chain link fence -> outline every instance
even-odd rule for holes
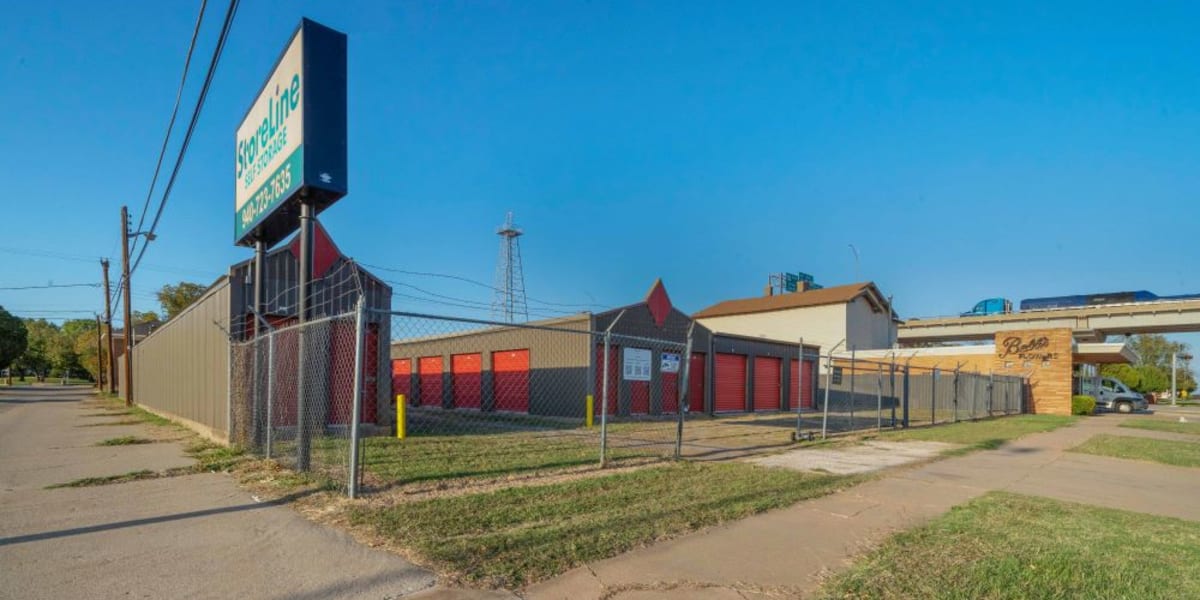
[[[1025,379],[1018,376],[993,374],[912,366],[901,363],[827,357],[819,382],[817,410],[802,416],[799,430],[805,435],[812,436],[874,429],[878,430],[951,423],[1025,413]]]
[[[798,342],[748,357],[740,385],[728,386],[730,357],[705,362],[703,349],[693,348],[693,339],[659,339],[598,330],[592,313],[519,324],[402,312],[369,310],[361,300],[354,311],[322,316],[303,323],[262,319],[258,333],[232,345],[231,431],[235,443],[283,465],[345,484],[351,497],[361,490],[423,493],[551,479],[606,467],[631,467],[668,459],[723,460],[769,451],[828,434],[956,422],[1024,412],[1024,378],[921,368],[890,362],[821,357]],[[380,369],[391,377],[373,378]],[[718,364],[715,375],[705,364]]]
[[[397,409],[395,436],[367,439],[364,454],[364,484],[372,489],[416,485],[452,480],[487,480],[521,478],[596,468],[601,465],[637,464],[673,455],[677,438],[678,408],[683,392],[680,365],[685,345],[670,341],[594,332],[590,315],[584,314],[530,324],[515,324],[410,313],[391,313],[391,386]]]

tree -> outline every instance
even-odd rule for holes
[[[165,284],[156,294],[168,320],[177,315],[201,297],[205,291],[205,287],[196,283],[183,281],[176,285]]]
[[[158,314],[153,311],[132,311],[131,315],[135,325],[139,325],[143,324],[156,322],[161,320]]]
[[[44,381],[53,363],[53,354],[57,341],[59,330],[57,326],[43,319],[28,319],[24,322],[28,336],[28,341],[26,349],[17,361],[17,365],[21,372],[21,379],[24,380],[24,371],[33,371],[37,381]]]
[[[0,368],[8,368],[8,384],[12,384],[12,370],[17,359],[25,352],[28,341],[28,336],[26,328],[22,320],[8,312],[0,305]]]
[[[1189,348],[1187,344],[1168,340],[1165,336],[1148,334],[1135,336],[1127,343],[1138,354],[1138,361],[1133,365],[1106,365],[1101,368],[1101,374],[1119,379],[1128,385],[1131,389],[1141,392],[1162,392],[1170,389],[1172,354],[1183,355],[1188,354]],[[1190,390],[1196,387],[1195,379],[1190,367],[1190,363],[1180,361],[1177,367],[1177,387],[1181,390]]]
[[[97,326],[95,320],[83,319],[75,319],[64,322],[60,330],[60,334],[55,347],[55,356],[54,367],[61,372],[67,371],[80,375],[91,374],[92,378],[98,377],[97,334]]]

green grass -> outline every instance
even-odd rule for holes
[[[1146,419],[1140,419],[1138,420],[1130,420],[1123,422],[1118,426],[1122,427],[1194,435],[1200,435],[1200,422],[1190,422],[1182,423],[1175,421],[1154,420]]]
[[[942,442],[962,445],[963,447],[948,451],[948,455],[959,455],[979,450],[994,449],[1007,442],[1029,434],[1050,431],[1074,422],[1077,417],[1056,415],[1018,415],[1012,416],[887,432],[880,435],[881,439],[896,440],[913,440]]]
[[[597,436],[584,433],[560,432],[523,432],[485,435],[437,436],[415,436],[402,440],[385,437],[370,437],[365,439],[362,457],[364,469],[386,482],[411,483],[465,478],[470,479],[491,478],[599,464],[599,444]],[[641,455],[636,449],[612,448],[609,458],[616,462]],[[340,457],[346,443],[343,439],[327,442],[335,445],[329,456]]]
[[[153,443],[153,440],[136,436],[128,435],[130,436],[124,436],[106,439],[97,443],[96,446],[113,446],[136,445]]]
[[[820,598],[922,599],[983,599],[1200,598],[1200,523],[1000,492],[994,492],[956,508],[928,525],[897,534],[846,571],[825,582]]]
[[[585,562],[609,557],[661,539],[823,495],[856,483],[858,479],[803,473],[736,463],[679,463],[542,486],[513,487],[493,492],[427,500],[380,508],[356,507],[350,513],[352,523],[371,527],[375,532],[412,551],[454,577],[470,582],[512,587],[553,576]]]
[[[138,470],[116,475],[83,478],[74,480],[64,483],[49,485],[44,489],[72,488],[98,486],[149,479],[159,478],[161,474],[151,470]]]
[[[1112,457],[1156,462],[1169,465],[1187,467],[1200,467],[1200,443],[1102,434],[1097,434],[1070,451]]]

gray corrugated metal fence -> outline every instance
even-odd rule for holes
[[[228,399],[230,342],[224,327],[229,320],[230,290],[228,279],[224,278],[206,292],[204,296],[136,345],[134,349],[134,387],[136,403],[156,412],[183,419],[209,429],[214,436],[223,439],[228,439]]]

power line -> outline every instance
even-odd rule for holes
[[[384,267],[376,265],[371,265],[359,262],[359,264],[367,268],[407,275],[449,279],[468,283],[485,288],[493,292],[499,290],[492,285],[465,277],[451,274],[428,272],[413,271]],[[590,307],[603,308],[607,308],[607,306],[599,303],[564,303],[545,301],[530,297],[526,297],[530,301],[549,306],[573,307],[584,308]]]
[[[156,230],[181,168],[193,134],[202,110],[229,33],[240,0],[230,0],[219,36],[201,89],[177,157],[169,179],[164,189],[163,194],[147,235],[147,240],[152,238]],[[135,260],[130,270],[131,274],[136,271],[147,248],[149,243],[143,243]]]
[[[62,288],[92,287],[95,288],[101,287],[102,284],[98,283],[76,283],[72,284],[58,284],[36,285],[26,286],[0,287],[0,290],[12,291],[15,290],[28,290],[39,289]]]
[[[394,295],[434,303],[444,304],[448,306],[486,310],[491,310],[491,304],[483,302],[440,294],[406,283],[388,280],[381,280],[387,283],[409,288],[432,297],[433,298],[425,298],[393,292]],[[566,311],[546,308],[542,309],[535,308],[533,312],[541,316],[558,316],[577,313],[579,311]]]
[[[205,13],[207,0],[201,0],[200,8],[186,55],[183,69],[174,105],[165,134],[164,139],[144,204],[136,231],[140,231],[145,219],[161,168],[177,116],[190,67],[191,61]]]

